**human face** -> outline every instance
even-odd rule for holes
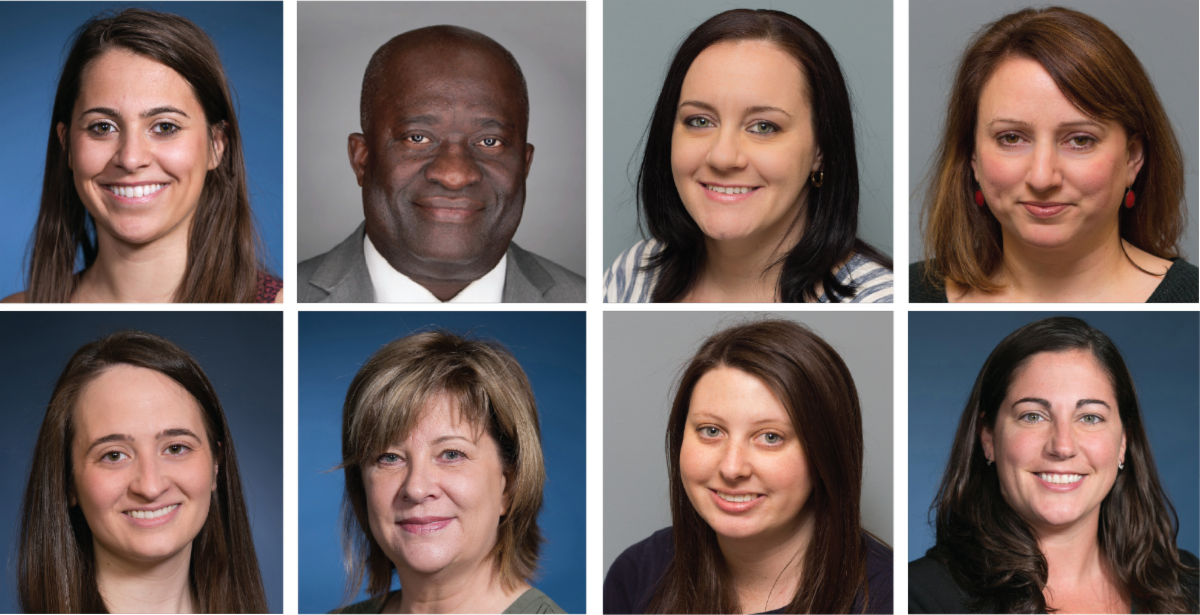
[[[985,455],[994,460],[1004,498],[1017,513],[1038,531],[1048,531],[1085,524],[1092,526],[1098,525],[1100,504],[1112,488],[1125,454],[1126,442],[1115,393],[1107,373],[1087,350],[1035,354],[1015,375],[991,430],[985,428],[980,436]]]
[[[181,385],[158,371],[119,364],[110,368],[84,387],[76,403],[73,418],[71,506],[79,505],[92,533],[97,559],[153,564],[176,558],[186,561],[190,556],[192,543],[206,521],[218,471],[198,404]]]
[[[448,396],[442,395],[432,400],[407,439],[393,444],[372,463],[362,468],[371,532],[387,556],[400,571],[424,574],[470,572],[492,563],[486,557],[496,543],[500,518],[507,510],[506,482],[497,445],[486,430],[478,430],[461,416]]]
[[[96,222],[102,246],[110,240],[141,246],[168,237],[185,240],[208,173],[218,165],[224,148],[223,132],[215,130],[211,140],[205,114],[189,83],[169,67],[143,56],[118,48],[102,54],[83,73],[80,92],[74,104],[70,126],[58,123],[59,140],[68,145],[68,161],[79,197]]]
[[[508,64],[489,53],[447,41],[398,52],[381,81],[381,92],[375,96],[366,134],[350,135],[349,148],[351,162],[362,190],[367,231],[372,243],[392,266],[411,277],[470,281],[490,271],[505,253],[521,219],[525,197],[525,180],[532,160],[533,146],[526,143],[524,108],[519,101],[520,83]]]
[[[708,238],[719,241],[749,239],[772,242],[780,241],[807,201],[809,174],[821,169],[821,155],[814,138],[812,114],[805,77],[792,56],[765,41],[721,42],[704,50],[692,63],[683,83],[672,139],[671,162],[675,185],[688,212]]]
[[[679,460],[682,480],[686,492],[695,509],[721,539],[763,541],[781,544],[798,536],[806,518],[805,507],[812,489],[806,457],[788,412],[768,387],[758,378],[743,371],[727,367],[717,367],[700,378],[693,390]]]
[[[1013,58],[1002,62],[984,86],[980,100],[972,168],[987,205],[1000,223],[1006,247],[1017,241],[1029,247],[1047,249],[1076,247],[1090,250],[1109,242],[1116,242],[1119,235],[1118,216],[1126,187],[1132,185],[1144,161],[1141,140],[1130,138],[1119,124],[1091,119],[1069,102],[1040,63],[1026,58]]]

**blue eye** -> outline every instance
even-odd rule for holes
[[[377,463],[381,465],[395,465],[401,462],[402,458],[398,454],[392,453],[385,453],[377,458]]]
[[[721,430],[713,426],[700,427],[699,432],[702,437],[709,438],[715,438],[721,436]]]
[[[441,456],[444,460],[449,461],[458,461],[466,458],[466,455],[462,452],[458,450],[447,450],[442,453]]]
[[[761,437],[764,443],[771,445],[778,444],[782,442],[783,438],[780,434],[774,433],[770,433],[763,434]]]

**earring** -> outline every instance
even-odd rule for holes
[[[981,190],[976,190],[974,194],[974,200],[977,206],[982,207],[985,205],[985,201],[984,196]]]
[[[810,176],[810,180],[814,188],[820,188],[823,183],[823,170],[813,172]]]
[[[1126,208],[1131,208],[1134,206],[1136,197],[1134,192],[1131,187],[1127,187],[1127,189],[1124,200],[1124,204]]]
[[[1121,469],[1122,471],[1124,466],[1123,462],[1119,462],[1118,466],[1119,472]]]
[[[987,465],[990,466],[994,463],[993,462],[992,458],[988,457],[987,460]]]

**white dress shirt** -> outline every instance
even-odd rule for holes
[[[480,278],[472,282],[447,302],[442,302],[426,288],[393,268],[373,245],[368,235],[364,234],[364,256],[375,294],[375,301],[382,303],[502,303],[506,274],[507,252],[492,270]]]

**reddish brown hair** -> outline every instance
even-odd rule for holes
[[[942,137],[928,178],[923,211],[924,239],[928,281],[940,287],[946,280],[987,293],[1000,290],[991,278],[1002,261],[1001,226],[988,208],[974,206],[975,181],[970,162],[975,150],[975,134],[981,91],[999,65],[1010,57],[1029,58],[1042,65],[1066,98],[1090,119],[1120,125],[1129,138],[1142,140],[1145,162],[1132,187],[1137,196],[1137,208],[1120,208],[1120,236],[1136,247],[1164,259],[1179,257],[1178,245],[1185,225],[1183,156],[1167,116],[1154,87],[1134,53],[1112,30],[1091,16],[1070,9],[1055,7],[1018,11],[993,22],[972,38],[961,60],[953,84]]]

